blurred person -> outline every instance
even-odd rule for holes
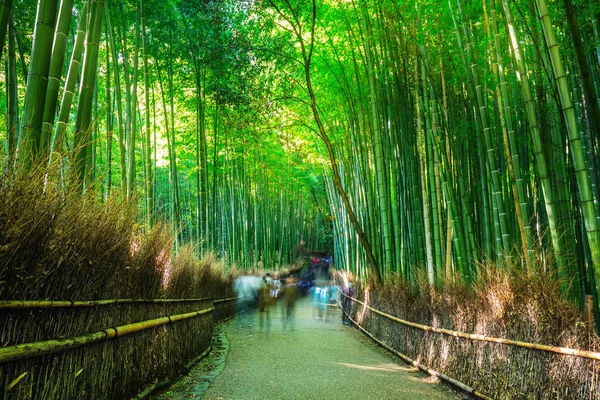
[[[282,290],[282,295],[284,302],[284,310],[285,314],[283,320],[283,328],[293,330],[294,326],[295,310],[296,302],[298,294],[297,280],[296,280],[295,276],[291,276],[286,279],[286,283]]]
[[[354,296],[354,291],[352,287],[353,286],[351,282],[345,282],[345,284],[342,288],[342,294],[341,298],[342,302],[342,323],[346,325],[351,325],[351,320],[346,314],[346,313],[350,314],[351,310],[351,305],[352,301],[350,298]]]
[[[271,322],[270,309],[272,305],[271,302],[272,302],[271,298],[272,282],[271,276],[268,272],[263,278],[263,281],[258,291],[258,299],[259,321],[260,332],[266,331],[267,333],[270,332]]]

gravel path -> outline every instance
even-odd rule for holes
[[[180,399],[187,398],[248,400],[283,399],[361,399],[459,399],[451,391],[431,381],[429,377],[393,357],[367,339],[355,329],[341,324],[341,315],[338,309],[320,317],[317,311],[302,303],[298,305],[293,329],[283,329],[281,309],[271,310],[272,326],[270,332],[260,332],[257,312],[234,319],[225,329],[229,350],[226,357],[225,367],[216,377],[212,376],[210,385],[202,384],[202,397],[198,389],[198,382],[206,379],[207,371],[194,371],[163,395],[162,399]]]

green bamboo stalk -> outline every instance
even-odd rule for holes
[[[383,274],[385,275],[391,272],[392,264],[392,250],[390,230],[390,218],[387,200],[389,197],[387,191],[388,184],[385,176],[384,165],[384,160],[382,135],[380,129],[380,118],[377,104],[378,100],[376,92],[373,59],[370,40],[372,31],[368,25],[366,14],[367,12],[365,2],[362,2],[361,12],[364,32],[366,32],[365,37],[365,51],[368,69],[367,72],[369,87],[371,110],[371,116],[375,165],[376,190],[379,207],[381,226],[383,241]]]
[[[62,153],[64,144],[67,127],[73,99],[76,82],[79,74],[85,38],[88,26],[89,6],[89,1],[85,1],[81,10],[81,14],[78,29],[73,47],[72,54],[63,91],[63,95],[61,101],[59,116],[56,127],[56,131],[54,136],[54,140],[51,145],[51,157],[54,152]]]
[[[118,143],[120,162],[120,177],[121,193],[125,198],[127,194],[127,169],[126,158],[125,135],[125,124],[122,106],[122,96],[120,80],[118,56],[117,51],[115,37],[113,28],[111,24],[110,13],[108,7],[106,9],[105,16],[107,24],[107,32],[109,37],[110,43],[114,74],[114,82],[115,98],[117,109],[117,114],[118,122],[117,126],[118,134]]]
[[[576,275],[570,266],[570,262],[567,257],[567,246],[564,242],[561,228],[558,222],[559,214],[550,176],[539,125],[526,67],[516,30],[514,26],[510,5],[507,0],[501,0],[505,16],[513,56],[515,62],[517,79],[519,83],[529,126],[529,134],[535,159],[536,168],[542,189],[550,230],[553,249],[555,253],[559,273],[566,281]],[[571,298],[576,298],[575,294],[571,292]],[[573,290],[579,285],[571,285]]]
[[[85,182],[91,172],[91,166],[89,163],[88,155],[91,151],[90,133],[93,128],[92,109],[95,86],[96,82],[100,35],[102,27],[102,22],[104,14],[104,0],[90,0],[89,25],[89,29],[86,35],[85,53],[84,57],[81,82],[79,91],[78,108],[75,124],[74,143],[75,143],[74,160],[73,164],[75,173],[74,177],[83,189],[88,182]]]
[[[572,0],[562,0],[566,10],[567,22],[575,48],[577,62],[579,67],[579,75],[584,92],[586,101],[594,127],[595,137],[596,142],[600,142],[600,105],[598,100],[598,96],[594,87],[591,73],[591,69],[585,51],[580,29],[575,16],[575,7]]]
[[[547,48],[552,64],[555,82],[558,89],[561,107],[569,139],[569,145],[578,187],[580,204],[586,229],[593,263],[596,275],[596,280],[600,279],[600,235],[593,195],[586,162],[577,124],[576,115],[558,45],[550,19],[548,8],[545,0],[536,0],[538,15],[541,21]],[[578,284],[575,284],[573,290],[578,290]]]
[[[131,114],[128,114],[130,128],[128,132],[126,140],[127,146],[127,188],[128,198],[133,198],[136,194],[136,172],[135,149],[137,130],[138,96],[138,81],[139,59],[140,35],[140,7],[136,10],[135,31],[135,37],[132,84],[131,93],[128,97],[131,103],[129,110]],[[122,37],[125,38],[125,30]],[[127,88],[129,93],[129,85]]]
[[[143,7],[144,0],[140,0],[141,31],[141,35],[143,54],[143,67],[144,81],[146,121],[145,132],[145,145],[144,149],[145,159],[144,167],[145,175],[145,195],[146,219],[147,227],[152,228],[154,221],[154,217],[153,213],[154,207],[152,194],[153,190],[154,182],[152,177],[151,168],[152,161],[151,156],[151,130],[150,107],[150,87],[146,36],[145,17]]]
[[[15,36],[14,17],[11,9],[9,20],[8,44],[7,95],[7,146],[6,144],[8,163],[9,167],[12,167],[15,160],[17,148],[18,116],[18,90],[17,77]]]
[[[13,4],[13,0],[2,0],[0,3],[0,59],[4,48],[4,44],[6,37],[10,19],[10,15],[12,15]]]
[[[51,138],[58,100],[58,96],[61,84],[62,72],[66,50],[68,35],[73,10],[73,0],[61,0],[58,19],[54,36],[48,81],[48,85],[44,108],[43,121],[40,143],[40,150],[44,158],[49,156]]]
[[[111,90],[110,46],[110,42],[109,33],[111,28],[107,20],[106,51],[106,131],[106,162],[105,169],[106,173],[105,180],[106,189],[105,194],[105,198],[109,198],[112,188],[112,153],[113,131],[113,114]]]
[[[500,45],[500,40],[497,23],[497,14],[495,6],[495,0],[491,0],[491,11],[495,54],[498,67],[498,78],[500,82],[500,91],[497,95],[499,107],[504,111],[500,115],[506,127],[506,142],[507,161],[509,169],[513,178],[513,187],[515,191],[514,197],[517,204],[515,208],[517,214],[519,226],[522,238],[522,244],[526,263],[528,271],[531,271],[531,264],[534,258],[533,238],[531,231],[531,220],[527,198],[526,185],[524,175],[521,169],[521,162],[515,132],[513,121],[513,113],[509,97],[504,71],[504,63]]]
[[[47,91],[55,23],[56,19],[57,0],[40,0],[38,4],[31,56],[29,67],[25,97],[21,120],[21,128],[20,137],[22,141],[20,148],[20,160],[26,168],[39,161],[38,157],[42,128],[44,107]]]

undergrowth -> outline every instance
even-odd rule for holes
[[[66,184],[55,171],[35,169],[26,173],[4,172],[0,178],[0,299],[41,300],[86,300],[120,298],[200,297],[207,296],[224,297],[231,293],[230,278],[224,274],[224,265],[210,255],[201,261],[195,257],[192,249],[184,246],[176,257],[172,254],[173,240],[171,228],[163,223],[158,223],[147,232],[138,226],[134,201],[127,202],[114,195],[104,200]]]
[[[357,282],[357,297],[368,300],[371,306],[405,320],[447,329],[525,342],[596,351],[600,348],[600,340],[577,307],[565,298],[561,292],[561,282],[549,268],[537,267],[532,273],[520,272],[516,269],[497,268],[492,262],[480,266],[476,281],[468,285],[460,279],[447,279],[443,287],[429,287],[425,273],[417,275],[415,282],[409,283],[397,277],[392,277],[380,285],[373,282],[368,284]],[[373,313],[367,312],[362,324],[372,333],[399,351],[494,398],[516,399],[567,398],[597,398],[600,394],[599,382],[600,374],[593,360],[494,343],[476,341],[433,333],[428,333],[387,320]],[[360,306],[355,306],[353,312],[358,318],[361,313]]]

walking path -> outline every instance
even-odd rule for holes
[[[412,367],[394,358],[366,338],[355,329],[341,324],[341,313],[336,309],[319,319],[319,312],[308,305],[300,303],[297,309],[293,328],[283,329],[281,309],[271,310],[271,328],[269,332],[260,332],[258,313],[252,313],[233,319],[224,330],[229,346],[224,369],[214,378],[215,372],[207,373],[206,366],[200,366],[162,395],[161,399],[187,399],[191,398],[248,400],[283,399],[342,399],[346,400],[391,399],[458,399],[451,391],[431,381],[430,377],[415,371]],[[207,362],[214,372],[215,360]]]

